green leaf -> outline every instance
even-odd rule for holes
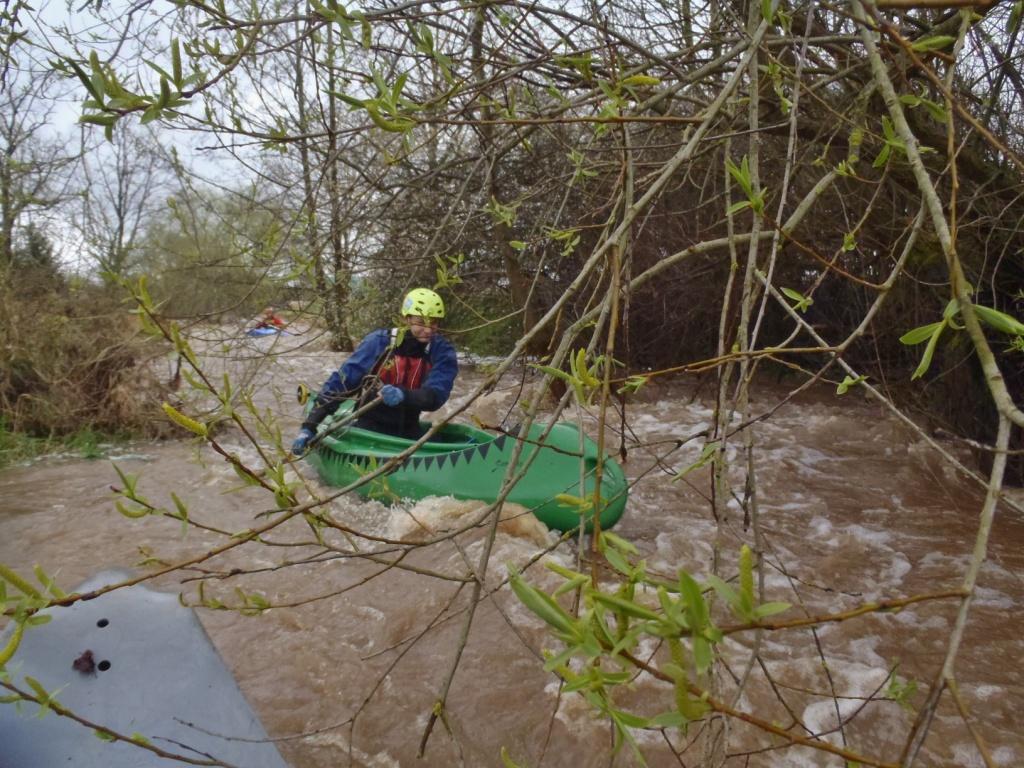
[[[669,595],[667,589],[663,586],[657,587],[657,595],[663,612],[668,619],[680,629],[688,629],[688,624],[679,602],[673,600]]]
[[[934,332],[929,341],[923,354],[922,359],[912,375],[911,380],[919,378],[926,373],[931,364],[938,341],[948,321],[944,320]]]
[[[700,632],[708,625],[709,619],[708,608],[700,587],[693,577],[684,571],[680,571],[679,580],[680,594],[689,611],[692,621],[692,629],[696,632]]]
[[[630,375],[623,384],[617,391],[618,394],[622,394],[635,393],[649,381],[648,377],[643,375]]]
[[[618,571],[627,576],[631,576],[634,572],[634,570],[626,558],[619,552],[613,549],[609,549],[603,554],[608,562]]]
[[[707,582],[724,601],[731,607],[736,607],[740,605],[740,597],[738,592],[729,584],[717,576],[712,574],[707,577]]]
[[[894,667],[889,679],[889,684],[884,692],[886,697],[896,702],[902,707],[911,713],[914,709],[910,701],[917,691],[917,684],[915,680],[911,679],[906,682],[901,682],[896,675],[896,668]]]
[[[558,669],[566,664],[578,650],[578,646],[570,645],[558,654],[547,659],[543,668],[545,671],[550,672]]]
[[[661,728],[680,728],[687,724],[687,720],[679,711],[670,711],[659,714],[648,721],[652,727]]]
[[[573,570],[560,565],[552,560],[545,560],[544,565],[546,568],[568,580],[573,580],[582,577],[589,579],[587,575],[578,571]]]
[[[852,387],[866,380],[867,376],[862,375],[852,379],[849,375],[846,375],[841,383],[837,386],[836,393],[838,395],[843,395]]]
[[[693,653],[695,666],[699,674],[705,674],[710,668],[714,657],[710,643],[702,637],[694,636],[692,639]]]
[[[752,607],[755,599],[754,590],[754,581],[753,552],[747,544],[743,544],[740,551],[739,566],[739,572],[740,594],[745,603]]]
[[[881,123],[886,143],[891,145],[895,143],[897,140],[895,128],[891,119],[884,115],[881,119]]]
[[[638,548],[631,542],[609,531],[602,531],[600,541],[601,552],[605,552],[606,546],[611,546],[623,553],[636,555],[639,554]]]
[[[620,710],[613,710],[615,718],[624,725],[633,728],[643,729],[649,727],[651,721],[647,718]]]
[[[504,768],[521,768],[521,766],[512,760],[507,751],[506,746],[501,746],[500,754]]]
[[[569,374],[559,369],[549,366],[535,364],[531,364],[531,367],[551,376],[561,379],[570,383],[574,382],[574,378]]]
[[[162,116],[163,111],[159,104],[155,103],[146,109],[143,113],[140,119],[140,124],[144,125],[158,119]]]
[[[42,597],[39,591],[26,580],[23,578],[12,569],[0,563],[0,578],[8,582],[28,597],[38,598]]]
[[[586,584],[590,581],[590,577],[582,574],[568,580],[555,590],[552,594],[553,597],[557,597],[568,592],[574,591]]]
[[[780,291],[794,302],[793,309],[804,313],[808,307],[814,303],[813,299],[805,296],[799,292],[793,289],[782,287]]]
[[[931,100],[922,98],[921,103],[925,108],[932,119],[939,123],[944,124],[948,121],[948,114],[945,105]]]
[[[945,321],[930,324],[910,330],[898,339],[903,345],[917,345],[933,337],[940,328],[945,325]]]
[[[171,42],[172,68],[172,79],[179,90],[182,88],[183,80],[183,73],[182,68],[180,47],[178,38],[173,38]]]
[[[169,78],[172,76],[164,70],[164,69],[154,62],[144,58],[143,62],[155,71],[163,78]]]
[[[755,618],[759,619],[784,612],[790,608],[791,604],[784,602],[767,602],[757,606],[753,611]]]
[[[938,35],[924,38],[914,42],[910,47],[916,52],[926,52],[944,49],[951,47],[955,44],[957,38],[947,35]]]
[[[640,74],[629,76],[620,81],[622,85],[629,86],[654,86],[661,83],[661,79],[656,77]]]
[[[47,574],[40,565],[36,564],[33,569],[35,575],[37,579],[45,588],[49,594],[58,599],[65,597],[65,593],[57,586],[55,580]]]
[[[726,160],[726,167],[729,174],[744,192],[748,199],[753,198],[753,191],[752,182],[749,169],[749,161],[746,154],[741,160],[738,166],[729,159]]]
[[[388,132],[401,133],[405,133],[411,131],[416,125],[416,121],[406,116],[397,116],[392,119],[387,118],[382,115],[378,109],[372,106],[367,106],[366,111],[372,122],[378,127]]]
[[[1012,316],[991,308],[979,305],[974,305],[974,310],[982,321],[994,329],[1003,333],[1015,336],[1024,335],[1024,325]]]
[[[700,455],[697,460],[679,472],[671,481],[676,482],[690,473],[705,466],[713,460],[720,446],[720,441],[712,441],[704,445]]]
[[[169,103],[171,98],[170,84],[166,78],[160,78],[160,96],[157,103],[161,109],[165,108]]]
[[[577,629],[571,616],[550,596],[526,583],[519,574],[513,574],[510,579],[510,583],[514,592],[524,605],[545,622],[569,637],[577,636]]]
[[[103,100],[103,93],[97,90],[89,77],[81,67],[73,59],[64,59],[65,62],[72,68],[94,100],[102,106]]]
[[[367,101],[349,96],[341,92],[333,91],[328,91],[329,95],[338,98],[350,106],[353,110],[358,109],[363,109],[366,107]]]
[[[79,117],[79,122],[89,124],[104,126],[113,126],[119,117],[115,114],[85,114]]]
[[[639,619],[660,622],[663,618],[657,613],[632,601],[620,597],[599,592],[592,593],[592,598],[617,612],[621,612]]]
[[[695,697],[685,692],[681,701],[677,698],[677,705],[681,714],[690,721],[695,721],[704,717],[711,708],[706,701]]]
[[[25,681],[37,696],[39,698],[46,702],[50,700],[51,696],[41,684],[36,679],[26,675]]]
[[[116,509],[124,516],[131,519],[140,519],[150,514],[150,509],[143,507],[138,507],[133,509],[128,507],[118,499],[115,503]]]
[[[171,492],[171,496],[177,511],[177,517],[183,522],[181,527],[183,536],[187,533],[188,527],[188,509],[187,507],[174,492]]]
[[[25,622],[17,622],[13,631],[6,645],[0,651],[0,670],[4,669],[5,665],[13,656],[19,646],[22,639],[25,627]]]

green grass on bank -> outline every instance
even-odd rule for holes
[[[38,437],[11,430],[5,421],[0,418],[0,469],[40,456],[57,453],[69,453],[85,459],[103,458],[105,452],[100,446],[100,442],[109,442],[117,440],[116,436],[105,435],[95,431],[90,427],[85,427],[69,435],[61,436]]]

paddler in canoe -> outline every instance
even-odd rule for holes
[[[407,293],[401,305],[402,327],[376,330],[365,337],[352,355],[321,387],[292,446],[293,454],[303,455],[322,421],[335,412],[345,400],[356,399],[356,409],[366,406],[379,395],[381,402],[361,415],[353,426],[415,441],[424,435],[420,420],[421,412],[437,410],[447,402],[459,371],[455,347],[438,331],[445,314],[444,302],[437,293],[427,288],[415,288]]]

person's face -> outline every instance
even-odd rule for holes
[[[410,328],[410,330],[416,340],[422,342],[429,342],[439,327],[440,321],[436,318],[428,318],[417,316],[406,316],[405,319]]]

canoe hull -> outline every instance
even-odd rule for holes
[[[13,660],[6,666],[14,684],[30,691],[26,678],[32,677],[73,713],[128,736],[137,732],[163,749],[192,758],[210,754],[226,764],[256,768],[288,768],[193,611],[179,604],[177,594],[159,592],[137,584],[65,607],[51,607],[41,612],[53,619],[47,624],[29,628]],[[47,768],[58,765],[79,768],[169,768],[186,765],[123,742],[108,743],[97,737],[92,728],[51,712],[43,717],[36,704],[0,704],[0,768]],[[124,580],[133,574],[106,570],[76,588],[83,594]],[[0,635],[0,648],[8,641],[15,627],[12,621]]]
[[[611,527],[619,520],[625,508],[628,487],[621,467],[607,455],[599,462],[596,444],[584,435],[581,455],[579,429],[571,423],[556,423],[545,438],[546,425],[533,425],[527,435],[494,435],[462,425],[449,425],[439,433],[440,441],[428,443],[389,472],[356,488],[359,495],[387,502],[431,496],[446,496],[490,502],[498,497],[518,440],[524,443],[516,468],[526,473],[506,498],[529,509],[550,528],[562,531],[579,529],[582,510],[588,532],[592,527],[592,510],[574,503],[570,497],[593,500],[598,463],[601,463],[600,524],[603,530]],[[351,485],[412,445],[412,441],[355,428],[342,428],[337,436],[326,436],[308,456],[324,483],[341,487]],[[330,420],[320,430],[330,432]],[[580,486],[581,471],[584,477],[582,493]]]

